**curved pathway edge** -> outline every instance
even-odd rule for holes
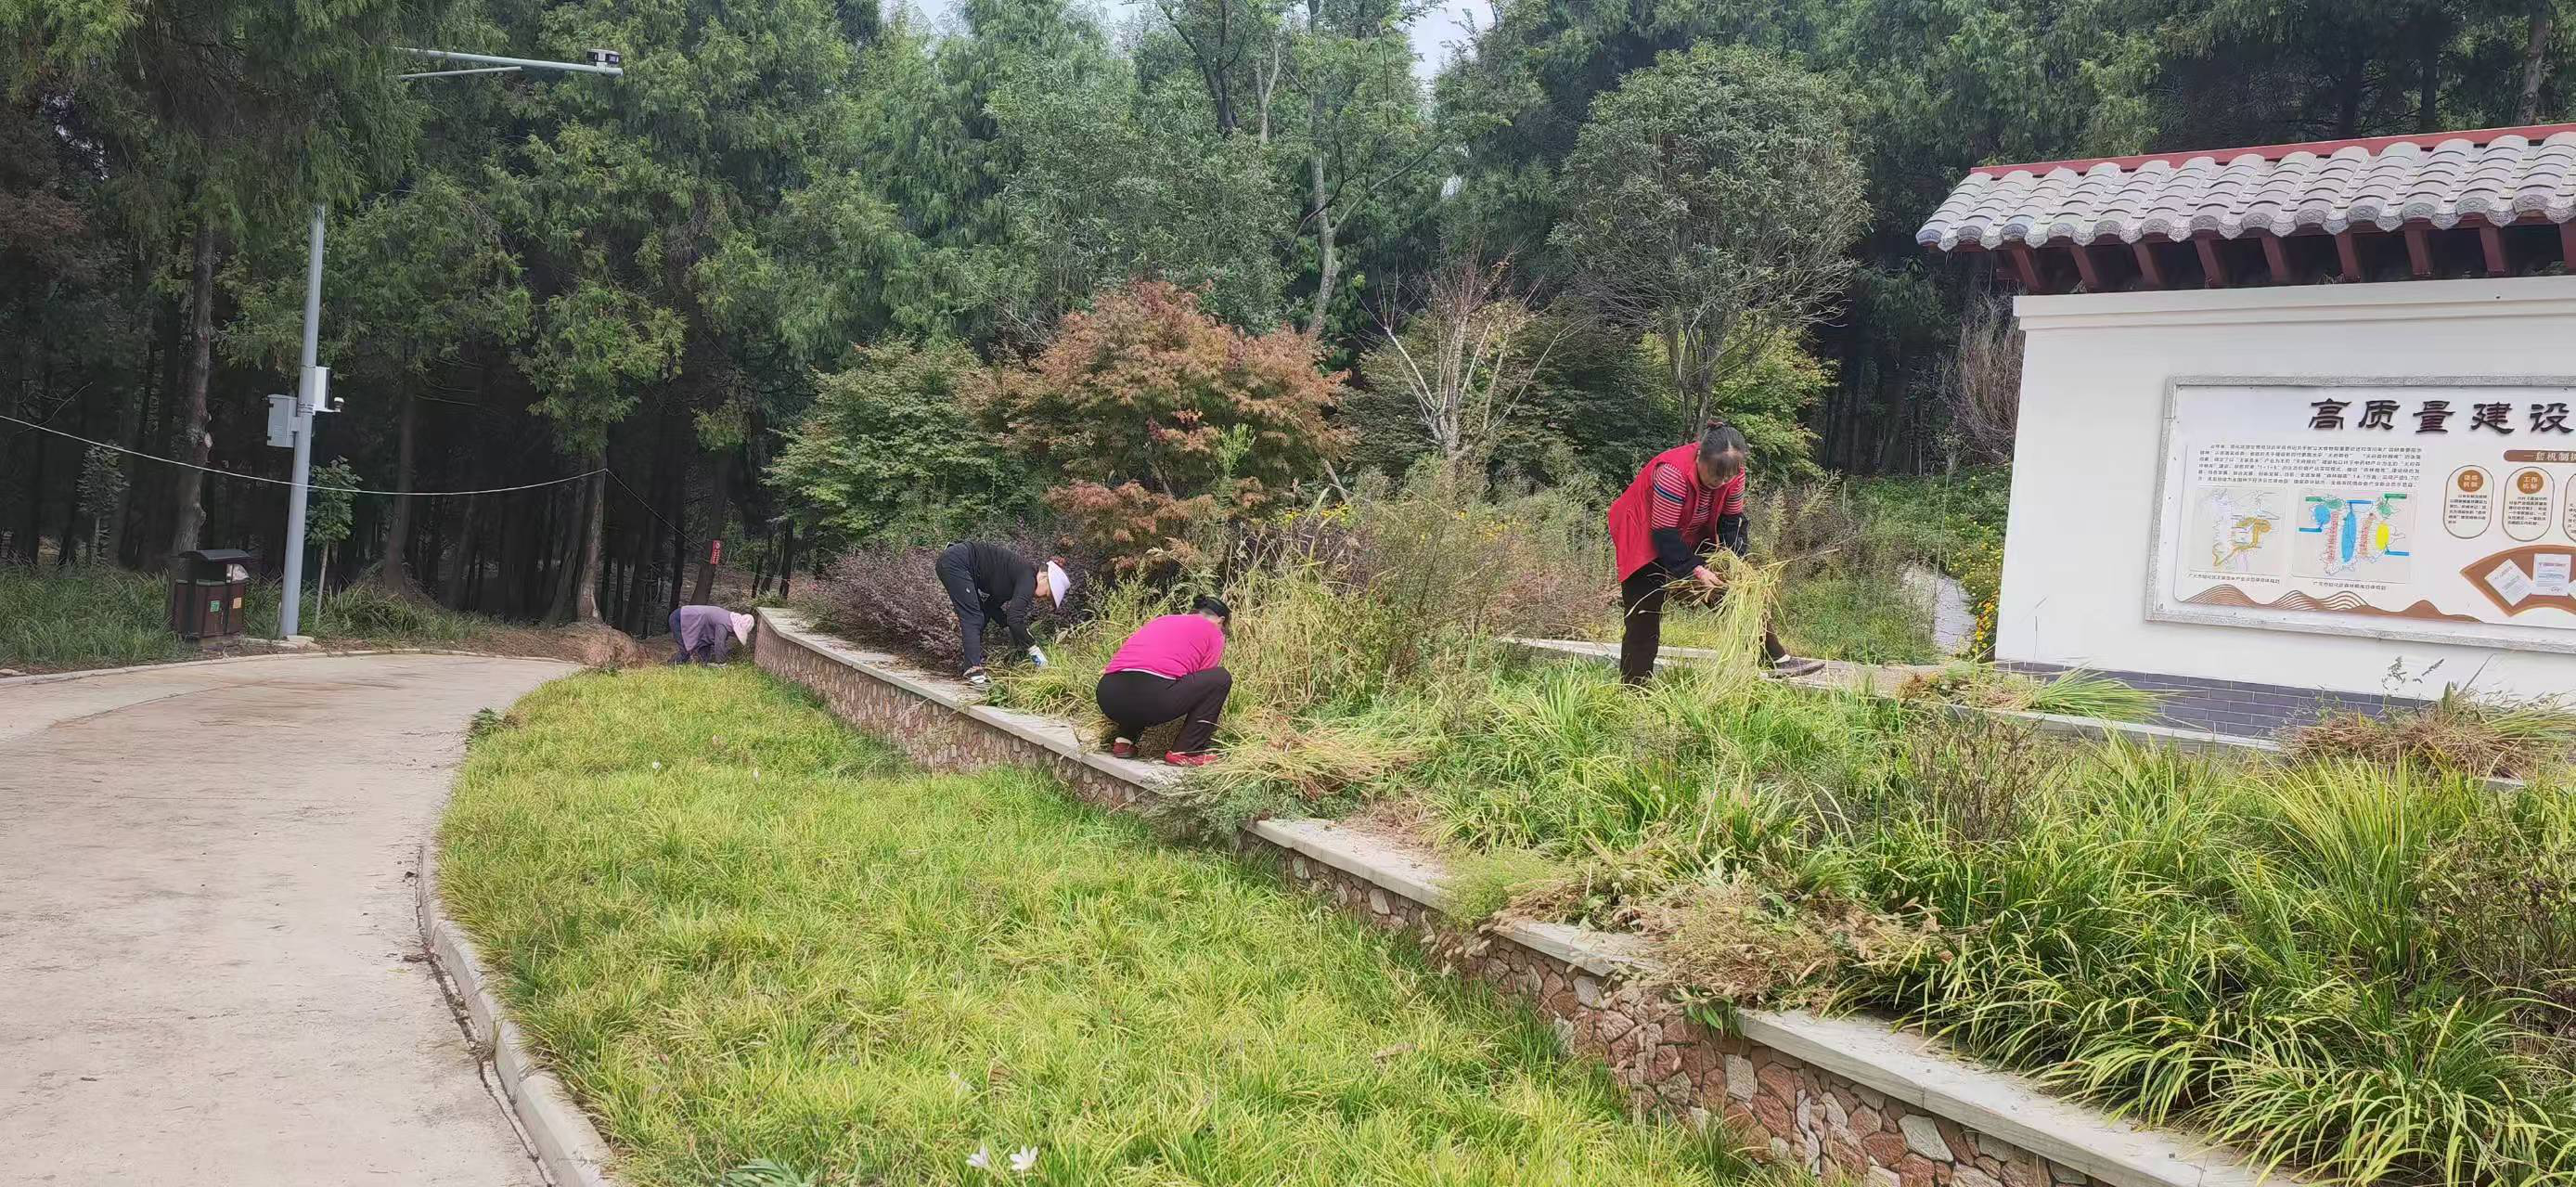
[[[421,936],[452,1006],[458,1009],[471,1041],[488,1054],[505,1102],[556,1187],[617,1187],[607,1168],[610,1161],[608,1146],[558,1078],[538,1061],[492,987],[494,982],[466,931],[445,916],[438,895],[436,830],[420,844],[415,909]]]
[[[550,657],[432,647],[388,647],[344,650],[306,649],[237,656],[225,656],[112,667],[31,673],[0,677],[0,688],[54,683],[96,677],[287,660],[407,655],[441,655],[503,659],[546,659]]]

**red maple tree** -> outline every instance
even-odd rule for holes
[[[1344,372],[1323,373],[1315,340],[1285,327],[1257,337],[1225,325],[1201,310],[1195,294],[1164,281],[1139,281],[1098,294],[1090,311],[1067,314],[1047,348],[1023,365],[999,372],[985,403],[1019,446],[1057,466],[1065,478],[1048,496],[1095,546],[1125,569],[1187,563],[1199,558],[1190,530],[1226,517],[1255,514],[1349,447],[1348,433],[1326,421],[1343,390]]]

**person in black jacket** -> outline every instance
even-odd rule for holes
[[[1030,660],[1042,668],[1048,661],[1028,631],[1027,618],[1035,596],[1047,596],[1052,605],[1061,606],[1070,583],[1060,558],[1052,558],[1041,568],[1003,545],[981,542],[960,542],[941,552],[934,569],[952,602],[959,621],[963,674],[969,683],[981,688],[989,682],[982,639],[987,621],[998,618],[1006,625],[1014,647],[1025,648]]]

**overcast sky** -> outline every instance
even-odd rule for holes
[[[1491,25],[1493,9],[1489,0],[1441,0],[1442,6],[1425,13],[1410,30],[1417,75],[1427,81],[1468,37],[1470,28]],[[1127,26],[1139,12],[1151,11],[1150,0],[1074,0],[1099,10],[1107,26],[1114,30]],[[930,18],[935,27],[949,27],[953,22],[958,0],[888,0],[889,5],[906,2]]]

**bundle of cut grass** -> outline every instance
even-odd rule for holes
[[[2411,763],[2473,776],[2529,778],[2564,769],[2576,755],[2576,712],[2558,699],[2498,700],[2450,689],[2431,705],[2375,717],[2359,713],[2329,713],[2313,725],[2292,732],[2287,740],[2294,754],[2303,757],[2357,757],[2390,764]]]
[[[1900,690],[1900,697],[1939,700],[1982,708],[2138,723],[2153,719],[2161,710],[2162,698],[2154,692],[2139,689],[2099,673],[2071,670],[2042,678],[1979,663],[1954,663],[1935,673],[1914,678]]]
[[[1708,566],[1721,582],[1713,589],[1688,578],[1667,585],[1667,604],[1698,605],[1707,609],[1694,642],[1715,655],[1717,670],[1737,677],[1761,673],[1766,667],[1762,643],[1781,594],[1785,565],[1752,561],[1721,549],[1708,559]]]

